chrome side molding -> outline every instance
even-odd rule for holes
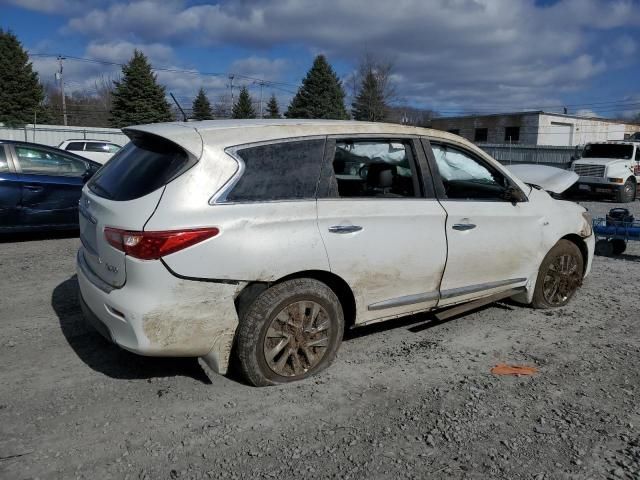
[[[399,297],[378,302],[371,304],[366,308],[370,311],[379,310],[403,306],[437,300],[439,296],[437,292],[427,292]]]
[[[440,294],[440,298],[443,299],[466,295],[496,288],[513,285],[520,283],[526,282],[527,278],[516,278],[514,279],[509,279],[505,280],[472,285],[453,289],[443,290]]]

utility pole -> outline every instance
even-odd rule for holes
[[[264,80],[260,80],[258,83],[260,86],[260,117],[262,120],[263,116],[263,88],[265,84]]]
[[[229,111],[232,112],[233,110],[234,103],[233,86],[234,75],[230,73],[229,78],[230,82],[229,87],[230,85],[231,102],[231,106]]]
[[[61,92],[62,102],[63,122],[64,126],[67,126],[67,118],[66,103],[64,87],[63,72],[63,60],[65,60],[65,57],[59,56],[57,58],[59,65],[59,72],[56,73],[56,78],[60,80]]]

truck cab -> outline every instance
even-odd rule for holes
[[[627,203],[635,200],[640,179],[640,142],[627,141],[589,142],[584,147],[581,158],[573,162],[571,169],[580,176],[576,187],[580,192],[599,194],[613,194],[618,203]]]

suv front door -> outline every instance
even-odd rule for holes
[[[527,201],[513,203],[504,195],[507,187],[514,187],[526,198],[517,185],[497,168],[470,150],[458,145],[423,141],[424,147],[440,175],[435,178],[441,204],[447,212],[446,230],[448,246],[448,258],[440,289],[441,298],[438,306],[445,306],[515,287],[523,286],[539,266],[542,241],[543,214]]]
[[[432,184],[422,185],[419,163],[426,167],[426,160],[418,142],[411,138],[362,138],[356,137],[333,137],[328,139],[317,205],[319,229],[328,255],[331,270],[345,280],[354,292],[357,316],[356,322],[360,324],[411,312],[429,309],[437,304],[439,285],[446,260],[445,213],[435,197]]]

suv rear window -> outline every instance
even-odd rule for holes
[[[245,171],[233,189],[226,197],[227,202],[243,202],[277,200],[311,199],[315,197],[317,185],[323,160],[325,139],[320,139],[314,140],[289,141],[239,149],[237,153],[245,163]]]
[[[149,134],[142,135],[132,135],[130,142],[110,159],[96,174],[91,180],[88,185],[92,192],[99,196],[112,200],[121,201],[132,200],[146,195],[165,185],[195,164],[198,160],[189,156],[186,152],[177,145],[161,137]]]

